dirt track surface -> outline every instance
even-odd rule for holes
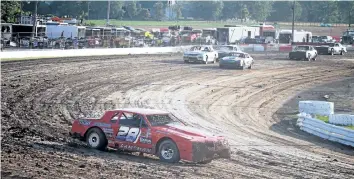
[[[124,57],[102,57],[64,58],[2,63],[1,79],[2,131],[1,174],[3,178],[120,178],[124,177],[137,178],[354,178],[354,149],[346,146],[329,142],[300,131],[295,125],[296,104],[297,100],[321,99],[322,95],[329,93],[337,108],[354,111],[354,53],[344,56],[321,56],[317,62],[305,62],[284,60],[285,54],[271,54],[265,55],[257,54],[255,68],[251,70],[220,70],[217,64],[183,64],[180,55],[138,56]],[[191,125],[225,135],[232,145],[232,160],[219,159],[205,165],[182,163],[172,165],[161,162],[152,156],[139,157],[134,155],[120,154],[114,151],[100,152],[88,149],[83,145],[69,138],[68,135],[73,119],[80,115],[119,107],[151,107],[169,111]]]

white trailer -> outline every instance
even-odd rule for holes
[[[251,38],[255,38],[255,36],[259,36],[259,28],[255,27],[241,26],[237,26],[233,27],[227,26],[229,27],[217,28],[217,39],[219,43],[224,44],[234,44],[243,39],[247,38],[247,37]]]
[[[78,39],[85,37],[85,31],[86,27],[82,26],[78,26],[68,25],[66,23],[62,23],[58,25],[47,25],[47,29],[46,33],[48,37],[49,38],[51,39],[63,37],[68,38],[80,38]]]
[[[300,31],[294,30],[294,42],[311,42],[312,40],[312,33],[307,31]],[[292,30],[281,30],[279,33],[279,43],[286,44],[291,43],[292,37]]]

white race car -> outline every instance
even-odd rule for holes
[[[204,45],[202,46],[194,46],[188,51],[184,52],[183,57],[184,62],[187,63],[196,63],[194,62],[207,64],[210,62],[215,64],[218,57],[218,55],[217,51],[215,51],[211,45]]]

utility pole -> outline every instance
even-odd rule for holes
[[[107,11],[107,20],[106,24],[108,27],[109,23],[109,20],[110,16],[109,18],[110,12],[110,0],[108,0]]]
[[[38,1],[35,1],[34,6],[35,6],[34,11],[32,16],[33,20],[32,36],[33,37],[34,37],[37,31],[36,27],[37,23],[37,11]]]
[[[87,10],[87,20],[89,20],[89,16],[90,6],[90,1],[87,1],[87,7],[88,5]]]
[[[295,0],[293,1],[292,10],[293,11],[292,14],[293,12],[292,17],[292,44],[294,41],[294,29],[295,15]]]

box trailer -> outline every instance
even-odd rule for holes
[[[58,25],[47,25],[47,29],[46,33],[48,37],[48,38],[53,39],[62,37],[69,38],[84,38],[85,36],[85,31],[86,27],[82,26],[78,26],[68,25],[64,23],[62,23]]]
[[[307,42],[307,43],[312,41],[312,33],[307,31],[300,31],[294,30],[294,42]],[[281,30],[279,33],[279,43],[283,44],[287,44],[291,43],[292,39],[292,30]]]
[[[255,36],[259,36],[259,28],[255,27],[240,26],[232,27],[228,26],[228,27],[217,28],[217,40],[219,44],[234,44],[238,42],[243,39],[248,38],[255,38]]]

